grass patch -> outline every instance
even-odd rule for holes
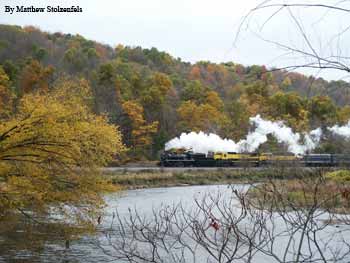
[[[251,202],[255,203],[256,207],[261,207],[265,209],[271,209],[277,211],[289,211],[308,208],[309,209],[319,209],[334,213],[350,213],[350,181],[344,181],[344,172],[338,171],[333,172],[323,173],[318,173],[313,176],[301,178],[285,180],[269,180],[253,187],[248,191],[248,196]]]
[[[312,169],[307,170],[303,169],[282,167],[282,168],[249,169],[240,169],[232,170],[228,169],[206,170],[197,170],[177,171],[165,170],[161,171],[153,170],[148,170],[131,172],[126,170],[109,172],[105,172],[106,176],[111,180],[113,184],[119,185],[124,188],[130,189],[154,187],[165,187],[187,185],[225,184],[238,183],[242,183],[263,182],[272,179],[289,179],[312,176],[314,170]]]
[[[350,183],[350,170],[339,170],[337,171],[329,172],[325,174],[325,178],[329,180],[341,183]]]

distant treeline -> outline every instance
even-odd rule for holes
[[[342,81],[327,81],[321,78],[308,77],[299,73],[270,69],[260,65],[245,66],[231,62],[219,64],[203,61],[193,64],[185,62],[155,48],[148,49],[118,45],[114,47],[88,40],[81,36],[61,33],[48,33],[31,26],[25,27],[0,25],[0,105],[5,112],[7,97],[18,99],[27,93],[49,90],[60,81],[77,80],[91,89],[91,97],[86,98],[95,113],[106,115],[111,123],[119,126],[128,149],[127,159],[155,158],[163,147],[165,142],[185,131],[197,131],[214,132],[222,136],[237,140],[245,136],[249,129],[249,117],[259,114],[271,120],[283,120],[296,131],[306,131],[316,127],[347,123],[350,117],[350,83]],[[330,142],[325,141],[317,151],[344,152],[344,147],[334,137]],[[264,147],[270,150],[281,150],[281,145],[272,139]]]

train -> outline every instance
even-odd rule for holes
[[[350,154],[311,154],[297,155],[290,153],[248,153],[226,152],[220,152],[196,153],[191,150],[180,148],[182,149],[173,149],[165,151],[161,154],[159,165],[162,167],[260,167],[278,165],[291,166],[320,167],[329,167],[350,166]]]

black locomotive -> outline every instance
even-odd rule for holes
[[[161,153],[160,166],[167,167],[243,167],[247,166],[254,167],[274,165],[294,165],[316,167],[350,166],[350,155],[344,154],[314,154],[296,155],[288,153],[281,154],[263,153],[247,153],[225,152],[209,152],[208,154],[200,153],[196,153],[190,150],[182,149],[174,149]]]

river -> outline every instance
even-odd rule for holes
[[[96,234],[91,236],[86,236],[70,243],[70,248],[66,249],[63,240],[56,242],[48,242],[42,251],[36,251],[35,255],[26,251],[17,252],[11,259],[0,253],[0,262],[63,262],[67,263],[80,262],[110,262],[113,258],[106,255],[101,248],[96,244],[106,244],[106,234],[115,220],[115,214],[118,213],[122,217],[128,216],[130,210],[137,210],[140,215],[152,216],[152,211],[156,210],[161,207],[175,205],[181,202],[185,208],[191,210],[194,204],[194,199],[200,199],[205,195],[209,193],[214,196],[217,192],[224,198],[230,198],[232,194],[231,188],[226,185],[210,185],[208,186],[189,186],[165,188],[156,188],[133,190],[118,193],[108,194],[105,198],[107,205],[104,215],[101,219],[101,223]],[[350,239],[349,230],[349,226],[329,226],[324,232],[325,237],[331,232],[337,231],[342,234],[342,238]],[[262,263],[273,262],[273,258],[260,254],[252,262]],[[212,260],[208,260],[208,255],[204,252],[199,250],[198,255],[197,262],[216,262]],[[235,185],[234,188],[244,190],[248,187],[244,185]],[[282,237],[279,242],[285,243],[288,237]],[[339,262],[350,262],[348,256]],[[336,249],[338,240],[333,240],[335,249]],[[281,227],[284,223],[278,222],[276,227]],[[53,240],[60,240],[60,238],[52,236]],[[123,262],[115,259],[113,262]],[[108,248],[107,251],[114,251]],[[190,260],[186,262],[194,262]]]

